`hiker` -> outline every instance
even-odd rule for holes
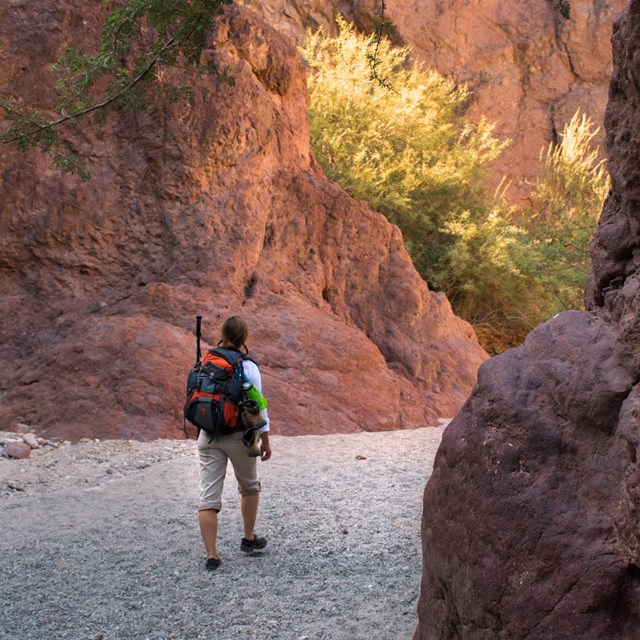
[[[198,444],[201,472],[201,492],[198,515],[200,529],[206,550],[206,569],[217,570],[221,562],[217,546],[218,514],[222,506],[222,494],[228,459],[232,463],[241,496],[241,508],[244,530],[240,548],[242,552],[249,553],[264,549],[267,544],[266,538],[257,536],[254,530],[258,509],[261,486],[257,476],[257,458],[248,456],[243,440],[243,433],[241,429],[229,435],[221,435],[216,439],[203,430],[199,433]],[[236,352],[238,356],[248,352],[246,345],[248,334],[247,322],[241,316],[234,316],[227,319],[222,326],[221,339],[218,346],[222,349]],[[254,361],[243,355],[242,364],[245,379],[252,383],[258,391],[262,390],[260,370]],[[272,454],[269,438],[269,422],[266,409],[261,413],[267,425],[260,428],[260,460],[267,461]]]

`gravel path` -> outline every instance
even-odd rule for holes
[[[27,460],[0,460],[0,597],[2,604],[0,640],[195,640],[410,640],[417,624],[416,606],[421,572],[420,527],[422,494],[442,433],[442,426],[417,430],[343,435],[287,437],[271,436],[275,457],[259,466],[263,491],[257,531],[270,539],[268,548],[261,556],[243,557],[239,549],[241,530],[239,499],[232,476],[228,471],[219,535],[223,564],[217,572],[207,572],[195,514],[198,496],[198,466],[195,442],[164,440],[147,443],[124,441],[92,442],[35,450]]]

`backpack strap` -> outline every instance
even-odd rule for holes
[[[249,361],[256,365],[257,366],[259,366],[257,362],[254,359],[247,355],[241,353],[243,361]]]
[[[243,354],[235,350],[229,349],[224,349],[220,347],[216,347],[209,349],[209,353],[222,357],[225,361],[231,365],[236,365],[238,360],[242,358]]]
[[[238,357],[243,361],[249,361],[253,363],[257,366],[259,366],[257,362],[251,357],[247,354],[235,350],[229,349],[224,349],[221,347],[215,347],[210,349],[209,348],[209,352],[219,356],[226,360],[229,364],[236,365],[238,361]]]

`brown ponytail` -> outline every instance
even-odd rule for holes
[[[245,320],[240,316],[232,316],[225,321],[222,327],[221,334],[222,336],[221,343],[223,347],[230,347],[239,350],[244,347],[244,349],[248,354],[248,350],[245,343],[246,343],[248,336],[248,326]]]

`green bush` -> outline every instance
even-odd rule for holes
[[[475,211],[484,208],[486,164],[499,154],[504,145],[493,136],[493,127],[485,121],[473,124],[462,116],[468,90],[447,80],[435,71],[422,68],[411,61],[408,50],[393,48],[384,38],[380,44],[378,74],[396,90],[386,88],[370,78],[368,53],[371,42],[343,20],[339,20],[339,35],[333,39],[321,31],[309,35],[301,50],[309,69],[311,143],[318,159],[328,177],[337,182],[354,198],[363,200],[401,228],[408,249],[419,272],[435,287],[441,287],[435,265],[453,239],[444,229],[446,222],[466,210]]]
[[[468,212],[464,212],[446,224],[446,229],[455,238],[441,262],[440,280],[456,313],[470,322],[474,327],[481,343],[491,353],[497,353],[520,343],[535,324],[540,314],[540,304],[543,294],[534,274],[530,268],[530,246],[526,230],[511,222],[512,210],[503,198],[498,198],[488,215],[472,217]]]
[[[321,31],[309,35],[301,50],[309,68],[311,142],[315,153],[327,176],[357,199],[362,199],[400,227],[408,250],[420,275],[434,288],[445,291],[456,313],[473,323],[482,344],[492,354],[519,343],[531,329],[561,309],[577,306],[589,267],[587,249],[608,184],[604,169],[591,145],[595,133],[589,120],[576,114],[563,133],[560,145],[550,145],[531,196],[532,206],[518,212],[508,204],[503,191],[491,197],[486,190],[486,164],[499,155],[507,142],[497,140],[493,126],[483,119],[473,124],[464,115],[468,91],[412,61],[407,50],[394,48],[384,38],[379,44],[376,72],[384,84],[370,78],[371,41],[342,20],[338,20],[339,34],[333,39]]]
[[[597,148],[592,145],[597,132],[589,118],[577,112],[565,128],[558,144],[551,144],[541,151],[541,169],[530,196],[531,205],[519,211],[507,204],[504,194],[497,198],[490,215],[473,218],[465,212],[445,225],[455,238],[440,266],[440,278],[456,312],[473,324],[484,347],[493,353],[519,344],[532,329],[560,311],[583,308],[583,292],[591,266],[588,245],[596,230],[597,222],[610,182]]]
[[[545,293],[546,303],[545,312],[547,316],[565,309],[582,308],[584,287],[591,267],[588,251],[588,245],[596,230],[599,215],[610,185],[610,181],[603,160],[599,160],[599,150],[593,146],[593,138],[599,133],[589,118],[577,112],[566,126],[558,145],[550,144],[545,154],[541,153],[542,168],[531,195],[532,207],[524,212],[523,221],[527,228],[534,255],[537,262],[538,280]]]

